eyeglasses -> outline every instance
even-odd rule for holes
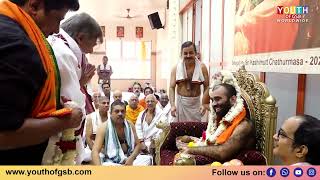
[[[294,141],[294,139],[289,137],[285,132],[284,130],[280,128],[277,133],[277,134],[278,139],[280,136],[284,138],[287,138],[293,141]]]

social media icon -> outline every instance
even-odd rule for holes
[[[310,177],[312,177],[316,176],[316,169],[314,168],[309,168],[307,171],[307,175]]]
[[[273,168],[268,168],[266,173],[268,173],[266,174],[270,177],[274,177],[276,174],[276,170]]]
[[[285,177],[289,176],[290,172],[288,168],[282,168],[280,171],[280,175],[283,177]]]
[[[294,175],[297,177],[301,177],[303,174],[303,170],[300,168],[295,168],[294,171]]]

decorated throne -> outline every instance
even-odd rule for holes
[[[239,153],[235,158],[241,160],[244,165],[262,165],[271,164],[273,161],[273,156],[272,152],[273,148],[273,141],[272,137],[275,132],[277,116],[277,110],[275,97],[271,96],[267,88],[264,83],[260,82],[258,78],[253,74],[247,72],[243,65],[234,75],[240,87],[242,97],[247,111],[247,117],[253,120],[256,131],[256,145],[255,150],[246,150]],[[176,138],[180,136],[189,135],[187,136],[201,137],[202,133],[207,127],[207,122],[173,122],[171,123],[160,123],[157,127],[163,130],[159,138],[155,140],[156,150],[155,161],[157,165],[173,165],[175,156],[179,151],[176,145]],[[195,159],[198,165],[213,163],[210,158],[203,156],[196,155]]]

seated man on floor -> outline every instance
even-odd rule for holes
[[[254,125],[250,120],[246,118],[246,111],[243,100],[240,94],[240,88],[237,83],[231,72],[224,71],[223,75],[219,74],[214,77],[209,93],[204,95],[209,96],[212,102],[211,110],[208,124],[206,132],[203,135],[202,139],[195,143],[194,146],[185,148],[183,153],[206,156],[212,158],[213,161],[225,162],[233,158],[243,150],[254,149],[255,145],[255,136]]]
[[[156,106],[157,102],[156,98],[153,94],[149,94],[145,99],[147,105],[147,109],[141,112],[138,117],[135,125],[137,132],[138,139],[140,140],[142,147],[142,152],[147,154],[151,154],[154,152],[150,152],[150,148],[152,143],[152,140],[159,136],[161,130],[156,127],[157,123],[163,118],[161,109],[160,109]]]
[[[151,87],[147,87],[143,90],[144,94],[144,98],[140,100],[139,101],[139,105],[141,105],[145,110],[147,108],[146,99],[145,101],[146,97],[150,94],[153,94],[154,92],[152,88]]]
[[[87,114],[86,122],[85,141],[86,139],[87,146],[85,149],[84,161],[86,162],[90,162],[91,160],[91,153],[95,139],[97,132],[98,128],[102,123],[107,121],[108,119],[109,103],[109,99],[105,96],[101,96],[98,100],[98,111],[96,111],[88,115]],[[103,155],[104,154],[100,153],[100,157],[103,157]]]
[[[129,104],[126,107],[126,119],[130,121],[134,124],[135,124],[139,115],[144,109],[141,105],[138,104],[139,102],[137,95],[133,94],[132,95],[129,100]]]
[[[117,100],[119,100],[125,104],[126,107],[128,104],[128,102],[122,99],[122,92],[120,90],[116,89],[117,90],[114,90],[112,98],[110,101],[112,103]]]
[[[96,112],[97,108],[98,110],[99,104],[99,98],[101,97],[101,93],[99,92],[94,92],[92,96],[93,104]]]
[[[111,96],[111,88],[109,83],[107,82],[103,82],[101,85],[101,91],[103,92],[101,92],[103,96],[107,96],[110,100]]]
[[[160,96],[159,103],[158,101],[157,105],[162,111],[163,116],[166,117],[166,121],[168,122],[172,122],[173,121],[173,117],[171,115],[171,104],[169,102],[169,98],[167,94],[165,93],[161,93]]]
[[[295,165],[299,166],[304,165],[320,165],[320,120],[314,117],[307,115],[301,116],[295,116],[291,117],[285,121],[279,130],[278,133],[273,136],[274,141],[274,145],[273,154],[281,159],[284,165]]]
[[[132,90],[134,94],[138,97],[139,100],[144,98],[144,96],[145,95],[141,94],[142,90],[142,87],[140,83],[138,82],[134,82],[132,86]]]
[[[141,145],[138,139],[134,125],[130,122],[125,119],[125,104],[117,99],[111,106],[111,116],[109,120],[101,124],[98,130],[96,138],[93,146],[92,153],[92,160],[93,164],[98,165],[150,165],[152,161],[149,155],[139,155],[141,149]],[[103,147],[103,152],[105,157],[101,163],[99,155]]]

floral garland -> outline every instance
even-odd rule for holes
[[[55,154],[53,157],[53,165],[75,165],[76,163],[76,157],[78,153],[76,148],[76,144],[77,140],[75,136],[75,130],[74,128],[70,128],[63,131],[59,141],[56,144],[56,149]],[[64,104],[65,107],[73,108],[76,107],[79,107],[76,103],[72,101],[69,101]]]
[[[60,141],[56,143],[57,147],[56,148],[55,154],[53,157],[52,161],[53,165],[74,165],[77,154],[78,154],[76,150],[76,141],[77,141],[74,134],[75,133],[75,129],[73,128],[69,128],[71,129],[67,129],[62,132],[62,136],[60,137]],[[60,89],[61,83],[60,74],[58,66],[57,61],[52,48],[45,37],[42,33],[42,37],[46,46],[50,56],[53,61],[54,68],[56,79],[57,87],[56,85],[57,101],[58,103],[60,99]],[[72,101],[68,101],[63,105],[67,108],[79,107],[76,103]]]
[[[227,129],[228,124],[231,124],[235,117],[237,117],[242,111],[244,106],[243,101],[241,97],[240,88],[237,83],[237,81],[233,75],[232,72],[228,71],[221,71],[220,73],[215,75],[213,78],[213,82],[211,85],[209,93],[210,97],[212,97],[213,93],[212,89],[216,86],[221,84],[224,83],[232,85],[235,89],[237,93],[236,96],[236,103],[232,106],[228,112],[222,119],[219,123],[219,126],[217,126],[216,119],[217,117],[215,112],[213,109],[212,105],[210,105],[210,112],[208,125],[206,130],[202,139],[202,143],[200,145],[216,144],[216,141],[219,136]]]

